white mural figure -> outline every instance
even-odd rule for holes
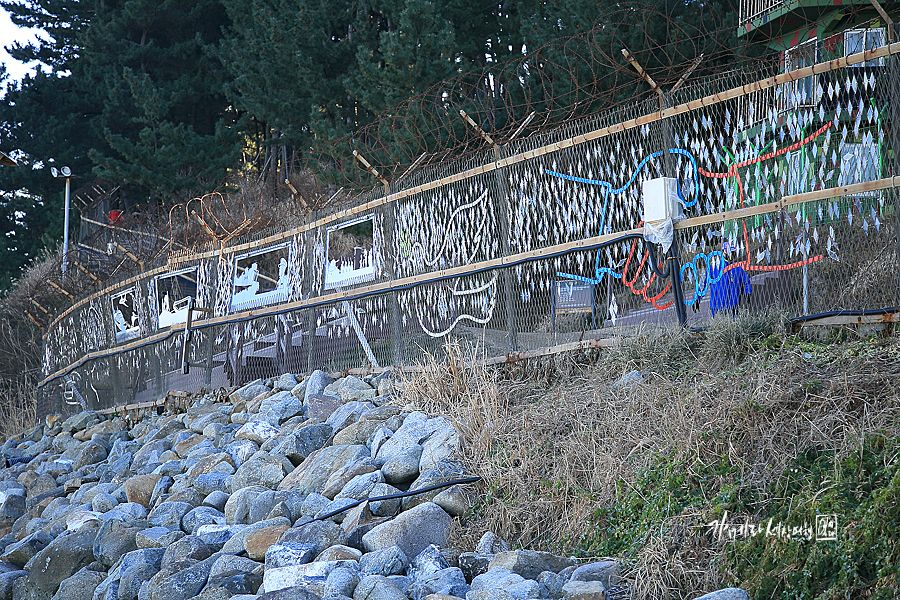
[[[188,306],[190,299],[196,297],[196,288],[197,268],[190,268],[157,277],[155,283],[158,313],[157,325],[160,329],[187,322]]]
[[[170,300],[167,292],[164,297],[158,320],[159,327],[162,328],[176,324],[185,323],[187,319],[188,304],[191,297],[184,297],[173,304]]]
[[[378,255],[375,248],[374,229],[374,220],[372,216],[367,216],[328,230],[326,246],[327,261],[325,266],[324,289],[336,289],[376,279]]]
[[[140,336],[140,329],[139,320],[137,312],[134,308],[134,289],[132,288],[112,298],[111,299],[116,342],[121,342],[134,339]]]
[[[282,257],[279,262],[278,278],[273,289],[260,293],[259,268],[257,261],[234,278],[234,292],[232,296],[231,306],[232,310],[287,301],[289,292],[290,282],[287,259]]]
[[[375,249],[368,249],[356,246],[352,255],[334,260],[329,260],[326,269],[326,289],[333,289],[348,284],[371,280],[375,278]]]
[[[128,322],[127,324],[121,310],[117,309],[114,313],[114,319],[117,329],[117,338],[120,333],[125,333],[129,328]]]

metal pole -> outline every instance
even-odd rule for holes
[[[886,58],[889,62],[891,98],[890,106],[891,110],[891,136],[893,155],[892,175],[895,177],[900,176],[900,103],[893,100],[899,97],[900,91],[900,55],[892,55]],[[894,188],[885,192],[891,194],[893,203],[894,213],[895,261],[895,268],[898,277],[895,292],[895,302],[900,303],[900,189]]]
[[[67,176],[65,186],[65,201],[64,224],[64,241],[62,263],[62,273],[65,277],[67,270],[67,258],[69,242],[69,221],[70,199],[70,178]]]
[[[809,259],[806,242],[809,240],[804,240],[804,248],[803,252],[804,262],[802,269],[802,302],[803,314],[806,315],[810,314],[809,305],[809,272],[808,257]]]
[[[681,285],[680,238],[677,229],[673,235],[673,240],[667,256],[670,263],[672,287],[675,301],[674,306],[680,327],[685,327],[687,322],[687,314],[683,291]],[[671,119],[667,118],[661,121],[663,144],[663,152],[665,176],[675,178],[677,175],[674,161],[670,150],[675,147],[675,139]],[[669,95],[665,93],[660,93],[664,108],[668,108],[671,104]]]

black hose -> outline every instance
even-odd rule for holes
[[[470,477],[468,478],[458,479],[430,486],[412,491],[358,500],[351,504],[322,516],[314,518],[310,522],[328,519],[357,506],[365,502],[397,499],[416,495],[459,484],[464,484],[473,483],[481,480],[481,477]]]
[[[656,274],[660,279],[664,279],[668,277],[670,272],[670,266],[668,261],[663,261],[667,264],[665,270],[662,272],[658,271],[656,253],[653,243],[645,242],[648,249],[650,260],[650,267],[654,274]]]

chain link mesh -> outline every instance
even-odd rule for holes
[[[298,229],[258,233],[223,247],[168,253],[169,261],[78,302],[49,328],[44,348],[40,412],[70,412],[81,407],[98,409],[152,400],[172,389],[192,391],[231,386],[289,371],[368,369],[413,364],[449,343],[469,343],[484,358],[621,335],[637,327],[678,325],[681,304],[687,325],[701,325],[719,313],[778,308],[793,316],[839,310],[879,309],[898,305],[898,255],[900,110],[892,98],[900,98],[899,44],[872,52],[771,78],[772,73],[730,74],[682,88],[665,102],[671,107],[661,112],[658,97],[606,114],[424,171],[363,199],[370,204],[327,216],[316,215]],[[641,238],[646,182],[664,177],[674,179],[685,219],[675,224],[674,243],[668,256]],[[189,374],[181,374],[187,299],[210,313],[195,313],[188,353]]]

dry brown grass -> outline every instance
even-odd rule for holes
[[[0,439],[5,440],[19,434],[33,426],[37,423],[37,395],[33,383],[22,378],[15,379],[9,378],[0,380]]]
[[[805,448],[818,448],[851,454],[863,434],[897,427],[900,422],[900,405],[896,383],[900,378],[900,340],[894,338],[828,346],[807,344],[785,333],[780,315],[742,316],[736,321],[718,320],[705,333],[647,332],[585,364],[575,356],[557,356],[503,369],[459,368],[473,354],[457,346],[447,347],[447,357],[428,357],[429,370],[407,383],[405,400],[428,412],[448,415],[458,425],[466,443],[462,458],[470,471],[485,478],[477,492],[480,499],[470,519],[456,532],[454,543],[468,550],[485,530],[493,531],[517,546],[566,553],[577,551],[581,537],[595,527],[595,509],[614,504],[619,494],[630,490],[640,469],[652,468],[661,455],[673,464],[684,465],[688,476],[700,480],[707,499],[728,485],[754,486],[764,504],[768,488]],[[718,552],[696,528],[710,521],[703,511],[669,515],[628,564],[637,597],[682,598],[721,587],[722,577],[711,565]],[[645,372],[644,382],[628,388],[614,389],[614,383],[632,369]],[[709,468],[725,458],[738,472],[710,479]]]

